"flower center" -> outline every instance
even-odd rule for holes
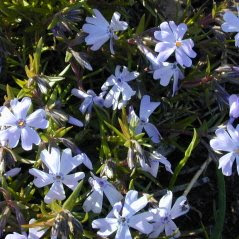
[[[118,219],[118,223],[121,224],[126,225],[128,223],[128,219],[125,218],[125,217],[121,217]]]
[[[64,178],[62,174],[57,174],[59,175],[55,175],[54,179],[56,182],[60,182],[63,181]]]
[[[122,83],[122,79],[121,78],[117,78],[117,82],[118,84]]]
[[[106,186],[105,185],[104,181],[99,181],[99,185],[102,187]]]
[[[109,26],[108,25],[107,32],[109,36],[109,37],[113,37],[114,33],[112,28]]]
[[[144,118],[141,119],[142,124],[144,124],[148,123],[148,119]]]
[[[164,224],[168,224],[170,221],[170,215],[165,215],[165,216],[161,218],[161,223]]]
[[[19,128],[21,128],[25,127],[26,124],[25,120],[21,119],[19,120],[18,120],[17,124]]]
[[[178,41],[176,41],[176,46],[178,47],[182,46],[182,42]]]

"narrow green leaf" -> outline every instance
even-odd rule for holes
[[[224,177],[221,171],[222,170],[217,170],[217,175],[218,193],[218,208],[215,214],[215,224],[213,228],[212,233],[210,237],[210,239],[218,239],[222,238],[222,233],[224,225],[225,216],[226,210],[226,194]]]
[[[145,14],[143,14],[143,16],[141,18],[136,30],[136,34],[139,34],[143,32],[145,28]]]
[[[176,168],[174,173],[170,181],[169,186],[169,188],[171,191],[174,186],[178,176],[182,169],[184,167],[192,153],[193,149],[197,146],[198,142],[198,135],[196,129],[194,129],[194,132],[192,140],[185,152],[184,157],[179,163]]]
[[[40,64],[41,53],[42,51],[43,43],[42,36],[38,42],[34,55],[34,72],[37,74],[39,74]]]
[[[108,122],[104,121],[105,124],[112,130],[121,138],[126,141],[128,140],[127,137],[123,136],[125,135],[120,132],[120,131],[110,124]]]
[[[12,88],[7,84],[6,86],[7,96],[8,100],[14,99],[15,97],[14,93]]]
[[[70,211],[74,208],[76,201],[77,198],[82,188],[83,184],[84,181],[82,179],[79,184],[77,186],[72,193],[64,203],[63,205],[63,209],[66,209]]]

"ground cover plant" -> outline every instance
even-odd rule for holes
[[[0,0],[0,95],[1,99],[0,120],[0,238],[12,239],[65,238],[199,238],[222,239],[239,238],[238,219],[239,209],[239,130],[238,126],[239,110],[238,82],[239,78],[238,56],[239,38],[239,6],[236,1],[162,0],[97,0]]]

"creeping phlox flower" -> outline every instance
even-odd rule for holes
[[[112,106],[113,104],[113,110],[115,110],[118,106],[118,109],[122,108],[131,98],[136,92],[132,90],[130,86],[129,87],[128,82],[133,80],[137,78],[139,75],[139,73],[135,71],[131,72],[129,72],[127,67],[123,66],[124,67],[117,65],[115,71],[115,75],[111,75],[102,86],[101,89],[103,91],[107,91],[109,87],[109,86],[113,86],[107,94],[104,102],[104,106],[108,108]],[[122,100],[119,100],[120,96],[121,92],[122,94]]]
[[[29,170],[29,173],[36,177],[33,182],[36,187],[40,188],[50,184],[53,184],[44,199],[45,203],[50,203],[54,200],[64,200],[66,196],[64,191],[63,184],[64,184],[71,189],[74,190],[77,185],[79,180],[83,179],[85,176],[84,172],[79,172],[72,174],[67,174],[70,172],[82,163],[84,159],[85,155],[83,154],[79,154],[73,157],[72,156],[72,151],[68,148],[63,150],[61,154],[59,149],[53,147],[50,152],[43,150],[40,155],[41,161],[46,165],[49,170],[49,174],[34,168]]]
[[[159,67],[155,69],[153,74],[153,78],[156,80],[160,80],[160,85],[165,86],[167,86],[172,78],[173,81],[173,97],[174,95],[178,89],[178,82],[179,78],[180,80],[184,78],[184,76],[180,69],[177,65],[177,62],[173,63],[165,62],[163,62],[157,66]]]
[[[168,22],[164,22],[160,24],[160,31],[156,31],[154,32],[154,36],[159,42],[156,44],[155,49],[156,52],[159,52],[157,59],[161,62],[165,62],[169,57],[171,54],[175,52],[175,57],[177,62],[182,66],[190,67],[192,64],[192,60],[189,58],[195,58],[196,54],[192,48],[194,47],[194,43],[193,43],[192,39],[187,39],[183,40],[183,38],[187,30],[187,25],[183,23],[182,23],[177,26],[174,22],[175,21],[169,21],[169,24]]]
[[[88,196],[83,205],[83,209],[87,212],[91,211],[91,210],[95,213],[100,213],[102,209],[103,195],[104,193],[112,206],[123,199],[123,197],[116,189],[112,184],[108,182],[106,177],[99,178],[92,174],[92,178],[89,178],[89,183],[90,183],[92,187],[92,191],[90,195]]]
[[[119,20],[121,15],[117,12],[114,13],[110,24],[107,21],[97,9],[93,9],[94,15],[93,17],[87,17],[86,20],[87,23],[83,25],[82,30],[87,33],[89,34],[85,39],[87,45],[92,45],[90,49],[94,51],[98,50],[102,45],[110,39],[110,50],[112,54],[114,54],[113,43],[113,39],[117,40],[118,38],[115,32],[122,31],[126,30],[128,28],[128,24],[126,22],[122,21]]]
[[[150,102],[150,96],[146,95],[145,94],[141,100],[140,107],[139,118],[135,113],[133,107],[131,106],[129,110],[129,121],[131,125],[132,121],[136,126],[135,131],[136,134],[138,134],[142,133],[143,129],[145,130],[151,140],[155,143],[159,143],[161,137],[159,132],[155,126],[151,123],[149,123],[149,117],[153,112],[160,104],[160,102]]]
[[[157,238],[164,230],[167,237],[168,236],[172,236],[171,239],[176,238],[178,238],[180,235],[179,229],[173,221],[173,219],[175,219],[185,214],[189,211],[189,207],[187,203],[187,198],[184,196],[179,197],[176,201],[172,208],[172,199],[173,195],[171,191],[168,191],[167,194],[162,197],[159,202],[159,207],[157,208],[151,209],[150,212],[152,212],[154,216],[153,231],[150,235],[149,238]]]
[[[216,138],[210,140],[210,146],[215,150],[229,152],[223,156],[219,159],[219,169],[221,168],[222,169],[222,173],[226,176],[230,176],[232,173],[232,166],[236,158],[237,167],[237,171],[239,175],[239,124],[235,129],[231,124],[227,124],[227,130],[226,130],[222,128],[215,130]]]
[[[113,208],[111,212],[104,218],[97,219],[92,222],[92,228],[100,230],[96,233],[103,238],[107,237],[116,231],[115,239],[132,239],[131,234],[129,228],[133,228],[144,234],[149,234],[153,230],[153,226],[148,222],[153,219],[153,215],[149,212],[145,212],[136,214],[141,210],[147,205],[148,201],[146,196],[141,196],[143,197],[138,198],[138,192],[134,190],[130,190],[125,197],[124,207],[121,202],[116,203]]]
[[[160,62],[155,55],[155,54],[146,48],[142,50],[149,62],[151,63],[149,69],[150,67],[150,73],[153,73],[153,78],[156,80],[160,80],[160,85],[165,86],[167,86],[169,84],[170,80],[173,80],[173,97],[174,95],[178,89],[178,81],[184,78],[184,76],[182,72],[178,66],[177,62],[172,63],[166,62]]]
[[[224,21],[225,21],[221,26],[222,30],[225,32],[237,32],[237,34],[235,36],[235,46],[238,47],[239,47],[239,17],[235,15],[235,14],[230,11],[227,11],[223,16]],[[239,7],[237,7],[237,10],[239,14]]]
[[[48,127],[48,121],[44,118],[46,118],[46,114],[43,109],[39,109],[27,116],[29,110],[32,103],[30,98],[25,97],[20,101],[16,98],[10,101],[10,105],[11,109],[10,109],[5,106],[0,107],[0,125],[3,129],[0,132],[0,140],[6,141],[8,142],[8,146],[12,148],[16,147],[19,142],[20,137],[21,139],[21,145],[24,150],[32,150],[32,144],[39,145],[41,140],[35,129],[36,128],[44,129]]]
[[[239,97],[236,95],[234,94],[229,97],[229,102],[230,110],[229,114],[231,118],[231,121],[235,121],[233,120],[239,117]]]
[[[102,105],[103,107],[104,101],[103,97],[105,93],[105,92],[100,93],[98,97],[93,90],[89,90],[86,92],[83,91],[75,88],[73,90],[72,88],[71,94],[81,99],[85,99],[84,100],[81,105],[79,109],[82,113],[83,115],[85,112],[90,113],[94,104],[101,107]]]
[[[27,237],[26,233],[22,234],[21,234],[14,232],[13,234],[9,234],[4,238],[7,239],[40,239],[44,234],[47,230],[48,229],[44,229],[40,227],[36,227],[32,228],[29,228],[29,234]],[[31,219],[29,222],[29,224],[31,224],[35,222],[36,221],[35,219]]]
[[[159,163],[163,164],[168,172],[173,173],[171,169],[171,165],[169,161],[162,155],[159,153],[155,151],[152,154],[151,152],[149,156],[146,161],[144,157],[139,160],[142,170],[143,170],[150,173],[152,176],[157,177],[159,167]]]

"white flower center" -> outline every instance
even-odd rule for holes
[[[56,175],[52,178],[57,182],[62,182],[64,179],[63,175],[61,173]]]
[[[24,128],[26,124],[25,120],[21,119],[17,121],[17,126],[20,128]]]

